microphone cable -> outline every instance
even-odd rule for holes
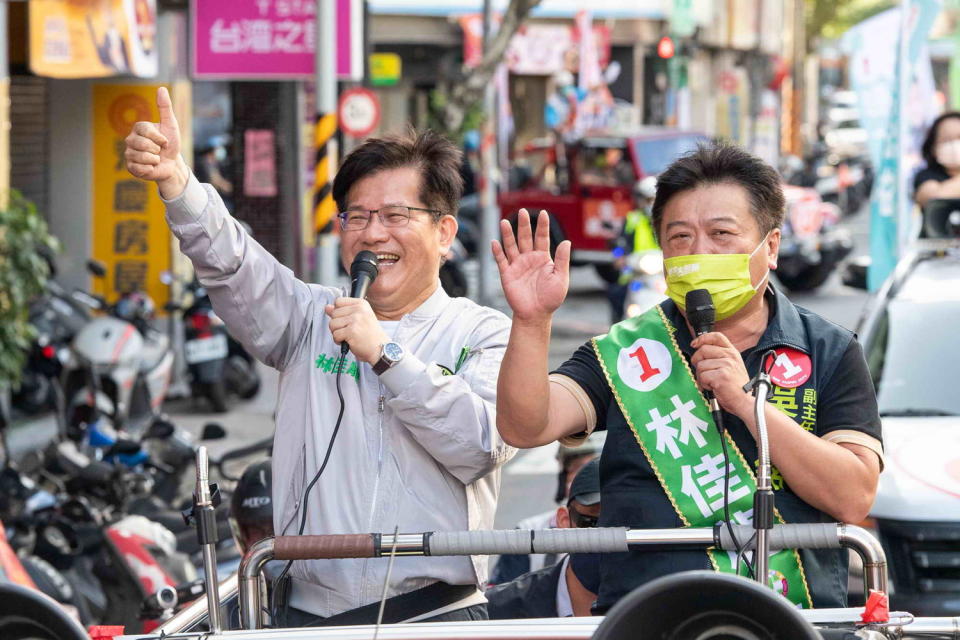
[[[740,559],[746,549],[746,545],[741,545],[732,526],[730,514],[729,501],[729,488],[730,472],[729,453],[726,438],[726,431],[723,420],[722,413],[718,405],[717,409],[711,411],[720,439],[722,448],[724,469],[723,510],[725,525],[736,550],[737,556],[736,555],[735,573],[739,576],[739,567]],[[746,564],[751,577],[753,576],[753,569],[748,562]],[[749,541],[745,544],[749,545]]]
[[[302,516],[297,535],[303,535],[307,514],[309,493],[320,478],[328,463],[343,418],[345,405],[340,383],[341,377],[346,361],[346,354],[341,354],[335,364],[335,381],[339,404],[339,411],[335,426],[332,432],[320,467],[306,488],[301,502]],[[278,619],[279,607],[283,607],[285,619],[289,603],[288,599],[290,580],[288,573],[294,561],[289,559],[283,569],[274,582],[274,586],[271,595],[272,604],[270,610],[272,626]]]

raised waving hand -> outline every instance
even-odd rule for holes
[[[547,320],[564,301],[569,285],[569,268],[571,245],[569,241],[559,243],[552,260],[549,249],[549,217],[546,211],[540,211],[535,237],[531,229],[530,217],[526,209],[520,209],[516,237],[508,221],[501,221],[502,245],[496,240],[492,242],[492,251],[498,266],[502,285],[507,301],[513,311],[514,319],[529,322]]]

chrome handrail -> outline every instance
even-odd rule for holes
[[[489,555],[509,553],[574,552],[607,552],[659,546],[731,549],[726,527],[708,528],[654,529],[597,528],[583,529],[554,529],[535,532],[519,530],[451,532],[400,534],[397,538],[402,541],[405,555]],[[241,625],[243,629],[257,629],[261,627],[260,575],[264,566],[277,555],[278,540],[284,544],[280,559],[379,557],[388,553],[394,541],[393,534],[362,534],[343,536],[314,536],[267,538],[252,544],[241,561],[238,580]],[[865,592],[875,590],[887,593],[887,562],[882,546],[870,532],[854,525],[827,523],[778,525],[771,529],[774,548],[850,548],[863,560]],[[735,525],[733,529],[748,538],[749,526]],[[313,543],[327,551],[311,556],[310,548]],[[295,551],[290,551],[291,543],[298,545]]]

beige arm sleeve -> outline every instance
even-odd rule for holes
[[[862,446],[872,451],[878,456],[880,465],[881,472],[884,467],[884,461],[883,450],[881,442],[874,437],[860,431],[839,429],[832,431],[822,436],[822,439],[834,443],[850,443]]]
[[[584,416],[586,427],[584,431],[560,439],[559,443],[564,446],[576,446],[584,441],[596,429],[597,415],[592,402],[584,389],[572,379],[564,375],[554,373],[549,376],[550,383],[558,385],[570,393],[577,402]]]

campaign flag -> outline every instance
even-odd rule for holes
[[[844,38],[844,46],[850,57],[851,80],[858,97],[861,124],[867,131],[871,160],[875,169],[876,179],[871,197],[870,240],[871,265],[868,274],[868,286],[871,291],[877,290],[895,267],[902,246],[907,241],[911,215],[909,178],[913,163],[910,156],[916,152],[909,128],[910,123],[927,123],[929,118],[918,114],[931,108],[934,100],[917,99],[918,79],[929,73],[922,65],[930,66],[929,56],[921,56],[929,31],[940,9],[939,0],[905,0],[902,8],[895,8],[868,19],[850,30]]]

